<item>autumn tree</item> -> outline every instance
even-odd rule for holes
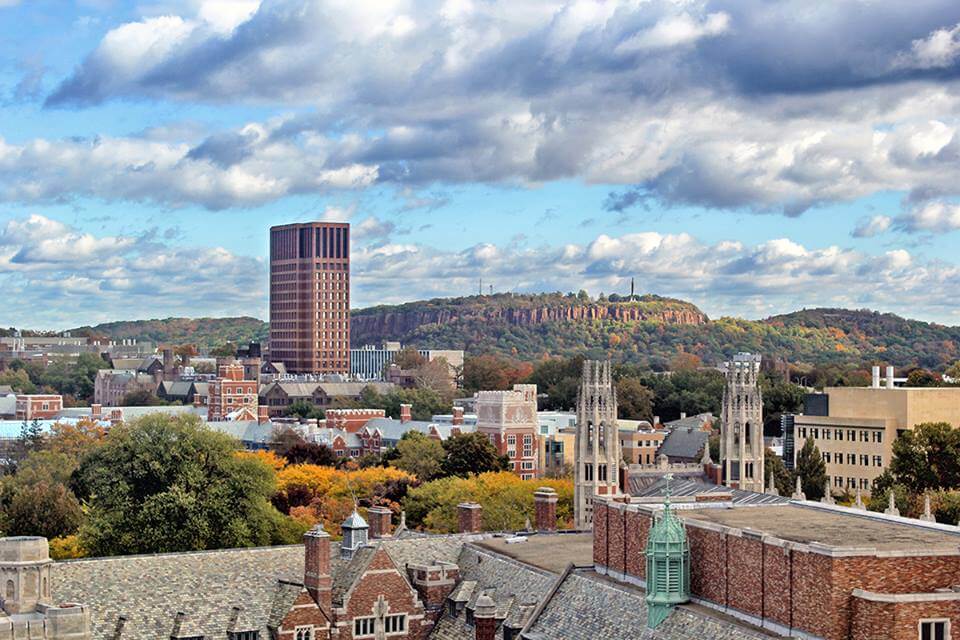
[[[398,352],[394,358],[393,363],[402,369],[409,370],[416,369],[426,364],[427,360],[415,349],[407,347]]]
[[[42,536],[50,539],[75,533],[81,524],[83,515],[79,502],[70,490],[62,483],[41,482],[21,487],[13,496],[10,504],[5,511],[5,519],[4,531],[6,535],[21,536]]]

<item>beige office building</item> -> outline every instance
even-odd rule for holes
[[[807,438],[812,437],[822,456],[835,493],[849,490],[852,494],[859,487],[865,495],[869,493],[873,480],[882,473],[890,463],[893,443],[899,433],[926,422],[946,422],[960,428],[960,388],[943,387],[937,388],[894,387],[892,383],[892,371],[888,370],[889,385],[881,385],[875,370],[873,387],[835,387],[825,389],[821,415],[798,415],[794,417],[795,460]]]

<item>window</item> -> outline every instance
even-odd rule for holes
[[[869,466],[869,456],[864,454],[860,454],[860,464],[863,466]]]
[[[822,452],[822,457],[824,462],[826,463],[830,463],[831,461],[831,456],[830,452]]]
[[[585,463],[584,468],[584,480],[589,481],[593,481],[593,466],[589,463]],[[12,581],[8,584],[12,585]]]
[[[850,465],[855,465],[856,463],[856,454],[847,454],[847,464]]]
[[[869,440],[869,432],[864,430],[860,432],[861,440],[863,442],[868,442]]]
[[[843,440],[843,430],[839,429],[836,429],[834,435],[836,440],[841,441]]]
[[[948,618],[941,620],[919,620],[919,640],[947,640],[950,636],[950,622]]]
[[[15,588],[14,581],[8,580],[6,584],[6,593],[5,597],[8,601],[14,599],[15,595]]]
[[[879,431],[874,431],[873,434],[873,442],[878,443],[882,443],[883,439],[883,432]]]
[[[805,440],[807,431],[805,427],[801,427],[800,429],[799,427],[799,437]]]
[[[507,444],[510,445],[516,445],[516,436],[514,435],[508,435],[507,438]]]
[[[828,429],[824,429],[823,433],[823,437],[826,441],[831,439],[831,430]]]
[[[856,431],[854,430],[848,430],[847,433],[847,439],[852,442],[856,441]]]
[[[848,477],[848,482],[847,486],[852,489],[856,487],[856,479],[852,477]]]
[[[607,482],[607,464],[602,464],[598,466],[598,480],[602,482]]]
[[[819,439],[820,435],[819,430],[818,428],[813,428],[811,432],[812,434],[812,438],[815,439]]]
[[[533,470],[534,466],[532,461],[524,461],[522,462],[521,463],[521,469],[524,470]]]
[[[234,631],[228,632],[228,640],[259,640],[259,630],[252,630],[250,631]]]
[[[834,486],[837,487],[842,487],[843,485],[843,478],[840,476],[835,476],[834,479]]]
[[[882,465],[882,457],[880,456],[873,456],[873,465],[877,467],[881,467]]]
[[[860,488],[861,490],[865,490],[869,489],[869,483],[867,479],[863,478],[862,477],[859,481]]]
[[[396,615],[388,615],[384,620],[384,625],[385,633],[389,634],[394,633],[406,633],[406,614],[398,614]]]
[[[371,636],[375,633],[375,617],[364,617],[362,618],[354,618],[354,637]]]

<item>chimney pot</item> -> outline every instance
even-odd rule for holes
[[[872,382],[871,384],[872,388],[880,388],[880,366],[875,364],[872,368]]]
[[[496,605],[492,598],[486,594],[482,594],[476,601],[474,613],[475,631],[475,640],[495,640],[496,632]]]
[[[412,419],[412,404],[400,404],[400,423],[409,423]]]
[[[886,385],[887,389],[894,389],[894,366],[886,366]]]

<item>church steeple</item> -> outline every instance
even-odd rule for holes
[[[646,550],[647,565],[646,576],[648,613],[648,628],[655,628],[668,617],[674,606],[689,601],[690,587],[690,571],[689,548],[684,526],[680,519],[675,516],[670,506],[670,483],[673,474],[666,474],[666,498],[662,515],[650,529]]]

